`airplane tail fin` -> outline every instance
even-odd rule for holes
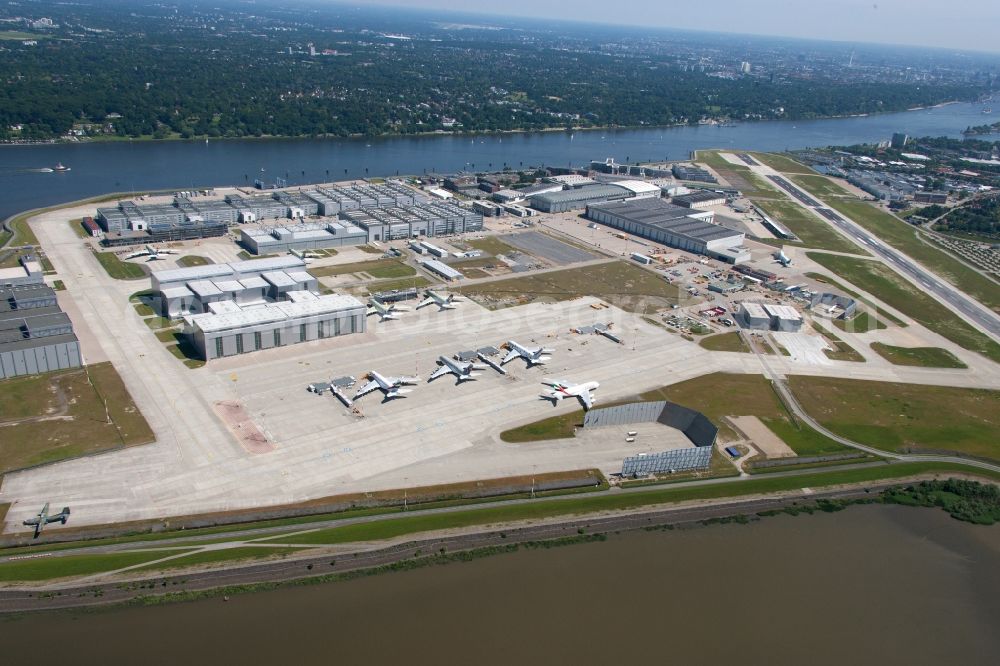
[[[62,512],[61,510],[62,515],[66,516],[70,515],[70,508],[68,507],[63,507]]]

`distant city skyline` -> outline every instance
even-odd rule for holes
[[[547,0],[508,0],[502,4],[484,6],[482,2],[467,0],[368,0],[367,5],[397,6],[412,9],[451,10],[457,12],[510,17],[540,18],[742,34],[837,41],[860,42],[1000,52],[996,28],[1000,23],[1000,3],[983,0],[953,0],[945,4],[923,0],[717,0],[709,6],[700,7],[667,0],[632,0],[624,5],[616,5],[605,0],[580,0],[570,3]],[[790,5],[798,5],[798,10],[790,11]]]

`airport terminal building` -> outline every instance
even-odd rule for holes
[[[658,198],[644,198],[640,199],[587,205],[586,218],[667,246],[720,259],[734,264],[750,260],[749,250],[742,246],[745,236],[744,234],[713,223],[714,213],[674,205]]]

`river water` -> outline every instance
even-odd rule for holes
[[[986,528],[960,523],[938,510],[864,505],[834,514],[770,518],[754,524],[614,535],[605,542],[527,551],[350,581],[155,607],[42,614],[0,620],[4,663],[69,664],[295,663],[300,664],[573,664],[627,661],[634,663],[843,664],[996,664],[1000,656],[1000,526]]]
[[[740,124],[732,127],[705,126],[656,129],[532,133],[497,136],[430,136],[369,139],[234,140],[157,142],[123,142],[0,147],[0,219],[21,211],[111,192],[251,184],[257,176],[271,183],[277,177],[286,178],[289,185],[370,176],[422,173],[426,171],[452,172],[466,168],[484,169],[533,165],[586,165],[590,160],[612,157],[619,161],[686,159],[693,149],[716,147],[768,151],[871,142],[888,138],[894,131],[916,136],[960,136],[961,130],[992,118],[981,113],[982,105],[962,103],[922,110],[865,117],[804,121],[776,121]],[[40,173],[60,162],[72,169],[64,173]]]

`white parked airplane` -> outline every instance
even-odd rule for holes
[[[369,308],[367,312],[368,316],[376,314],[380,317],[380,321],[391,320],[398,320],[398,312],[403,312],[409,310],[406,307],[384,303],[373,296],[369,302]]]
[[[157,248],[152,245],[145,245],[143,249],[129,254],[124,257],[126,259],[130,259],[147,256],[149,261],[157,260],[163,258],[159,255],[172,254],[177,254],[175,250],[164,248]]]
[[[437,362],[441,366],[432,374],[431,374],[428,381],[431,381],[446,374],[454,374],[457,378],[457,383],[468,380],[473,380],[480,376],[477,371],[486,370],[487,366],[440,356]]]
[[[455,309],[454,303],[460,301],[461,299],[456,298],[454,294],[450,294],[446,297],[439,294],[431,290],[426,290],[425,293],[426,298],[417,305],[415,309],[419,309],[428,305],[436,304],[440,310],[450,310]]]
[[[786,255],[782,249],[775,253],[774,256],[775,260],[784,267],[789,266],[793,261]]]
[[[543,364],[550,360],[550,356],[555,350],[541,347],[526,347],[521,345],[515,341],[511,340],[502,346],[509,351],[501,362],[501,366],[516,358],[520,357],[525,359],[529,368],[537,364]]]
[[[307,250],[290,249],[289,252],[291,255],[303,260],[306,264],[311,263],[311,260],[321,258],[321,255],[311,251]]]
[[[367,376],[370,381],[359,389],[352,400],[356,400],[360,397],[375,390],[381,390],[385,396],[386,400],[402,397],[411,390],[400,388],[405,385],[413,385],[419,382],[421,378],[414,376],[386,377],[375,371],[371,371]]]
[[[589,410],[593,405],[596,399],[592,393],[599,387],[599,383],[595,381],[586,382],[579,384],[573,384],[564,380],[543,379],[542,384],[551,387],[551,390],[545,391],[542,395],[543,398],[551,399],[555,405],[563,398],[572,397],[578,398],[582,403],[585,410]]]

